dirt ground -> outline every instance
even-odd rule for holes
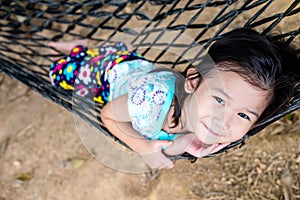
[[[199,159],[194,163],[184,160],[177,161],[173,169],[157,171],[149,173],[126,173],[108,167],[95,159],[90,155],[81,142],[76,130],[73,115],[60,106],[47,100],[25,86],[5,75],[0,73],[0,200],[59,200],[63,199],[68,200],[104,200],[108,199],[125,200],[140,200],[193,199],[197,200],[210,199],[300,199],[300,132],[299,111],[295,112],[269,127],[257,135],[246,141],[246,145],[239,149],[235,149],[216,157]]]

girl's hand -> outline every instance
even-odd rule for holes
[[[203,157],[216,152],[222,149],[231,143],[222,143],[210,144],[212,145],[204,144],[200,139],[199,141],[198,137],[194,136],[194,138],[192,142],[189,147],[188,147],[186,151],[192,155],[196,157]]]
[[[134,151],[140,154],[147,164],[152,168],[157,168],[159,169],[167,167],[173,167],[172,161],[165,156],[162,152],[162,146],[169,146],[173,144],[173,142],[166,140],[148,140],[142,136],[133,129],[131,123],[131,118],[129,115],[127,103],[128,97],[126,94],[117,98],[105,105],[101,112],[101,118],[103,122],[106,127],[112,134],[125,143]]]
[[[167,140],[145,140],[144,143],[144,145],[138,150],[137,151],[141,156],[145,162],[149,167],[153,169],[172,168],[174,165],[174,163],[162,153],[162,147],[164,146],[168,146],[172,145],[172,142]]]
[[[188,134],[184,134],[178,137],[174,140],[172,145],[164,149],[164,153],[168,155],[179,155],[184,153],[192,144],[195,137],[195,134],[190,133]]]

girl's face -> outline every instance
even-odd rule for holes
[[[182,113],[182,119],[185,129],[196,134],[196,135],[204,144],[228,143],[236,141],[244,136],[250,129],[258,119],[268,104],[271,98],[271,92],[261,90],[244,81],[244,79],[236,73],[227,71],[219,71],[214,75],[209,77],[200,83],[199,87],[187,97],[184,103]],[[191,81],[186,81],[186,88],[187,92],[195,89],[195,84]]]

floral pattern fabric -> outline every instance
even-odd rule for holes
[[[88,49],[82,46],[77,46],[72,49],[69,55],[55,61],[50,67],[49,75],[52,84],[66,90],[73,90],[75,94],[85,98],[89,98],[96,102],[101,108],[108,102],[121,95],[128,94],[128,108],[132,121],[133,128],[148,139],[163,139],[174,140],[174,134],[168,134],[161,130],[166,116],[171,105],[174,93],[175,78],[171,72],[164,71],[147,73],[157,68],[135,52],[128,52],[126,46],[120,42],[109,46],[92,49]]]
[[[123,70],[116,74],[116,70],[113,70],[114,66],[125,61],[135,60],[135,62],[141,62],[145,59],[135,52],[128,52],[126,47],[123,43],[119,42],[110,46],[95,48],[97,49],[88,49],[82,46],[77,46],[72,49],[69,55],[55,61],[50,67],[49,75],[52,85],[68,90],[74,90],[74,93],[82,97],[93,99],[101,107],[111,100],[111,83],[113,82],[110,75],[114,73],[114,76],[119,76],[121,77],[130,74],[134,69],[127,67],[127,71]],[[144,68],[145,71],[153,69],[151,64],[151,68]],[[139,68],[137,64],[135,68]]]
[[[176,78],[171,72],[165,71],[161,71],[159,72],[149,73],[142,76],[136,78],[131,81],[129,85],[128,98],[128,108],[130,116],[132,120],[132,125],[134,129],[147,138],[151,140],[173,138],[172,134],[168,134],[161,130],[165,119],[171,105],[174,94],[174,90]]]

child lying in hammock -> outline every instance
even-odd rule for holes
[[[87,49],[85,40],[62,43],[50,43],[49,45],[61,51],[71,51],[69,56],[59,59],[53,63],[50,69],[50,78],[53,85],[69,90],[74,90],[80,96],[92,98],[103,108],[101,112],[101,119],[109,131],[142,156],[147,164],[153,168],[173,167],[173,162],[164,154],[175,155],[187,152],[197,157],[202,157],[220,150],[229,144],[240,139],[256,124],[269,116],[279,108],[288,102],[295,93],[295,85],[299,83],[300,75],[299,57],[294,49],[279,42],[272,41],[270,37],[262,35],[251,29],[241,28],[229,32],[211,46],[208,53],[215,65],[210,68],[208,63],[188,68],[183,74],[186,78],[182,81],[179,73],[169,69],[159,69],[135,52],[131,52],[133,47],[127,47],[122,43],[116,43],[109,46],[92,49]]]

